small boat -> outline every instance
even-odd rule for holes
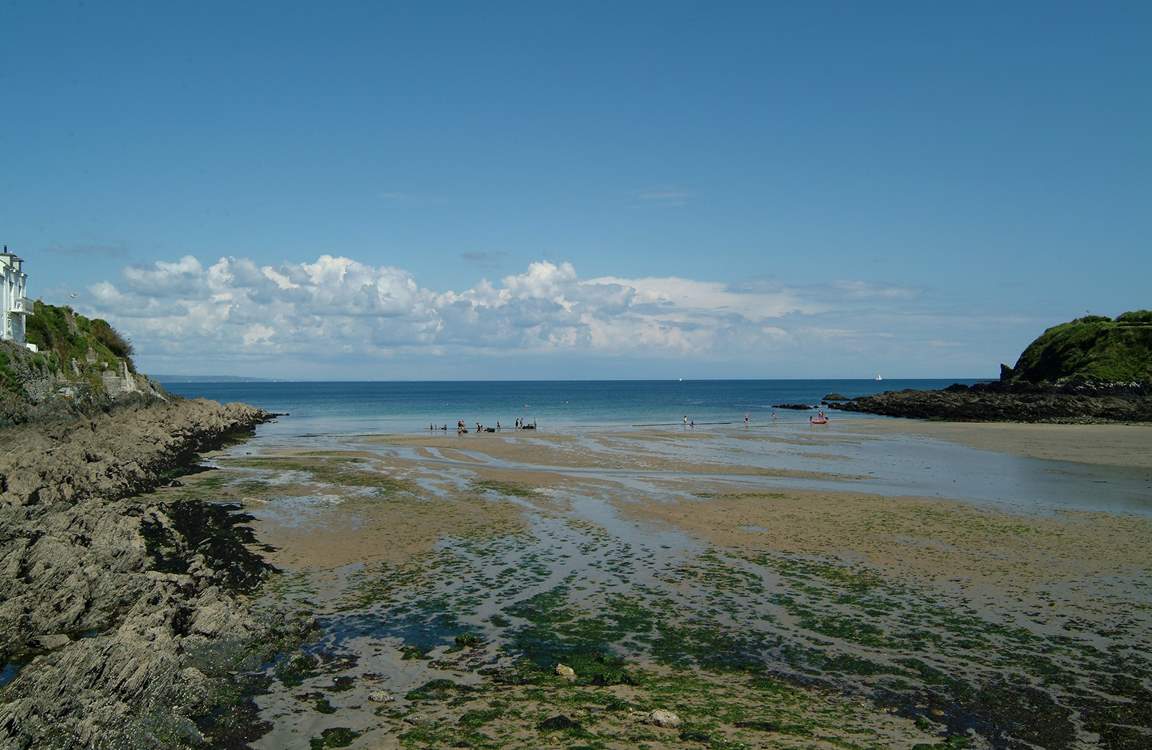
[[[818,415],[816,416],[810,417],[810,424],[817,425],[822,425],[827,424],[829,420],[826,416],[822,415]]]
[[[879,374],[878,373],[875,377],[875,381],[882,381],[883,379],[883,377]]]

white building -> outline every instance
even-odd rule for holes
[[[23,260],[9,251],[6,244],[0,256],[0,339],[13,341],[22,344],[35,351],[35,345],[25,344],[25,316],[32,314],[32,302],[26,297],[27,275],[22,269]]]

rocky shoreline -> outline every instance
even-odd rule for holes
[[[1001,381],[970,385],[956,384],[937,391],[902,390],[855,398],[844,402],[828,402],[829,408],[888,416],[945,421],[981,422],[1034,422],[1078,424],[1152,422],[1152,386],[1143,383],[1075,382],[1056,384]]]
[[[249,433],[272,415],[241,403],[224,405],[204,400],[174,400],[164,403],[134,404],[86,419],[25,425],[0,431],[0,707],[0,747],[22,748],[197,746],[236,729],[224,726],[241,699],[231,677],[254,659],[266,658],[254,644],[276,641],[275,623],[261,622],[245,600],[271,569],[260,556],[245,518],[218,504],[187,500],[172,502],[141,494],[168,483],[194,466],[199,452],[217,448]]]

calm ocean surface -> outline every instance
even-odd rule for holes
[[[295,432],[400,432],[426,430],[430,424],[454,426],[459,418],[468,424],[511,425],[518,416],[543,428],[648,425],[677,425],[685,414],[697,423],[741,423],[746,413],[753,422],[771,417],[773,403],[818,403],[824,395],[835,392],[850,397],[906,388],[938,389],[955,382],[974,383],[978,380],[940,380],[708,380],[674,381],[453,381],[431,382],[231,382],[163,383],[168,390],[184,397],[204,397],[221,401],[242,401],[273,411],[291,413],[292,420],[282,420],[283,429]],[[778,410],[778,420],[807,421],[808,412]]]

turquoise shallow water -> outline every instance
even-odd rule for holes
[[[402,432],[428,429],[429,424],[454,426],[458,419],[468,424],[509,425],[521,417],[546,429],[575,426],[679,424],[685,415],[698,424],[731,422],[741,424],[746,413],[753,422],[770,417],[774,403],[818,403],[823,396],[835,392],[849,397],[905,388],[938,389],[955,382],[976,383],[972,380],[695,380],[691,381],[463,381],[441,382],[261,382],[165,383],[165,387],[179,395],[250,403],[270,410],[290,413],[294,419],[282,423],[282,429],[300,432]],[[777,419],[807,422],[808,413],[779,410]]]

